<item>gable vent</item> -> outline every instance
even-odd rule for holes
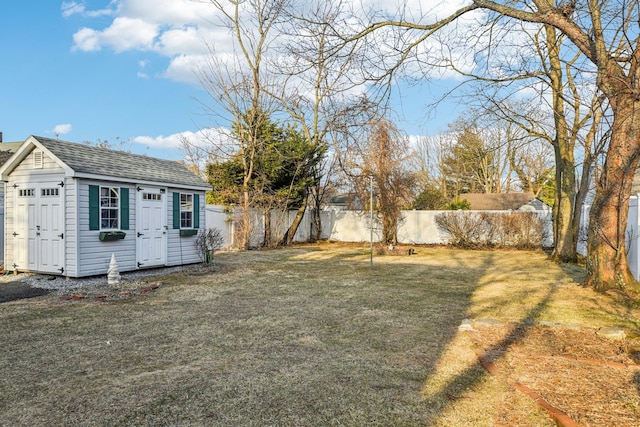
[[[37,169],[41,169],[43,168],[44,160],[43,152],[40,150],[34,150],[33,155],[33,167]]]

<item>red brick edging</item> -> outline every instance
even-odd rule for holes
[[[83,294],[73,294],[71,295],[62,295],[58,298],[63,301],[78,300],[83,300],[89,297]],[[147,286],[140,289],[138,293],[141,294],[147,293],[155,290],[159,288],[162,284],[162,282],[155,282]],[[112,295],[104,293],[106,294],[100,294],[93,297],[93,301],[104,301],[110,298]],[[122,291],[118,293],[118,297],[130,297],[135,295],[134,291],[128,290],[126,291]]]
[[[579,427],[579,425],[564,412],[552,406],[542,398],[543,397],[519,382],[515,382],[514,387],[519,391],[530,397],[532,399],[554,419],[561,427]],[[481,364],[487,372],[495,376],[499,376],[499,371],[497,367],[493,362],[487,353],[481,350],[475,350]]]

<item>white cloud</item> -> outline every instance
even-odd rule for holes
[[[103,31],[99,31],[88,28],[83,28],[74,34],[74,50],[89,51],[96,51],[101,49],[104,45],[112,47],[117,53],[135,49],[146,50],[152,47],[155,38],[158,34],[158,26],[139,19],[133,19],[125,17],[119,17],[114,20],[112,24]]]
[[[132,142],[140,144],[151,148],[155,148],[174,149],[183,147],[180,138],[181,133],[166,136],[166,137],[162,135],[153,137],[149,136],[139,136],[132,138]]]
[[[69,133],[72,129],[72,125],[68,123],[64,124],[59,124],[54,127],[51,132],[55,134],[56,136],[63,135]]]
[[[166,70],[154,75],[192,84],[199,84],[194,71],[202,68],[211,53],[206,43],[215,47],[216,55],[233,55],[233,36],[227,28],[219,25],[220,12],[210,2],[193,0],[112,0],[104,9],[88,10],[83,0],[62,2],[62,15],[66,17],[77,14],[87,18],[110,15],[116,17],[103,28],[88,25],[81,28],[73,35],[73,50],[90,52],[111,49],[117,53],[134,50],[157,53],[169,59],[169,65]],[[431,2],[427,6],[423,0],[363,0],[352,4],[356,10],[353,17],[354,32],[363,21],[355,18],[364,16],[365,11],[372,9],[383,11],[381,16],[388,17],[403,10],[406,17],[420,23],[428,23],[445,16],[466,4],[469,0],[455,0]],[[432,58],[431,53],[439,51],[437,40],[431,40],[420,47],[424,56]],[[476,65],[467,55],[453,56],[461,67],[468,70]],[[424,74],[424,68],[408,66],[406,71],[413,75]],[[393,37],[381,31],[379,37],[382,45]],[[478,19],[480,12],[469,14],[468,20]],[[389,46],[389,61],[393,61],[393,46]],[[138,76],[147,79],[148,74],[140,70]],[[467,25],[455,25],[457,32]]]
[[[143,19],[158,24],[173,26],[179,26],[195,24],[200,25],[205,25],[210,22],[216,16],[216,10],[214,6],[206,1],[180,0],[121,0],[121,15]]]
[[[156,49],[163,54],[167,56],[183,55],[188,54],[201,54],[207,51],[206,45],[204,41],[207,37],[199,29],[193,26],[175,28],[164,31],[160,36],[156,45]]]
[[[147,67],[146,66],[151,62],[147,60],[139,60],[138,62],[139,70],[137,76],[138,78],[145,79],[149,79],[149,75],[143,70]]]
[[[150,148],[159,149],[179,149],[183,148],[183,140],[187,141],[192,145],[196,147],[205,148],[209,146],[217,146],[229,142],[229,133],[228,129],[220,128],[207,128],[195,132],[191,131],[184,131],[166,136],[162,135],[158,136],[138,136],[131,139],[132,142],[143,145]]]
[[[66,18],[72,15],[77,14],[81,14],[85,11],[85,7],[84,4],[79,4],[74,1],[70,1],[72,2],[63,2],[61,6],[62,14],[62,16]]]
[[[65,19],[73,15],[78,14],[83,16],[92,18],[104,16],[108,16],[112,15],[116,13],[119,2],[118,0],[112,0],[107,7],[103,9],[93,10],[87,10],[84,2],[80,3],[73,1],[67,2],[63,1],[61,5],[62,15]]]
[[[180,55],[172,59],[168,67],[164,73],[162,73],[162,77],[168,78],[177,81],[185,82],[196,85],[200,83],[197,70],[207,61],[206,55]]]
[[[99,37],[99,33],[92,29],[84,27],[86,28],[82,28],[73,35],[74,44],[72,48],[74,50],[78,50],[87,52],[100,50],[101,48]]]

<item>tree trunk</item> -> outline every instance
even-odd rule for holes
[[[270,247],[272,238],[271,235],[271,209],[267,209],[263,212],[264,224],[263,247]]]
[[[308,201],[308,197],[305,197],[302,204],[298,209],[295,217],[292,223],[284,234],[280,242],[280,245],[287,246],[292,244],[295,235],[304,216],[307,206]]]
[[[554,221],[554,239],[555,245],[552,257],[557,260],[563,262],[576,262],[577,258],[576,249],[574,243],[574,228],[572,222],[575,206],[575,169],[573,151],[573,147],[567,147],[567,142],[557,141],[555,145],[556,175],[556,191],[555,202],[553,211]]]
[[[585,159],[582,168],[581,180],[577,191],[572,222],[574,243],[573,241],[574,250],[577,256],[578,245],[584,238],[584,230],[582,227],[582,212],[585,201],[589,191],[590,180],[592,179],[593,164],[594,160],[590,154],[585,153]]]
[[[562,64],[559,51],[560,47],[557,38],[556,29],[550,25],[545,25],[546,41],[547,45],[549,66],[548,74],[552,91],[552,97],[556,135],[554,139],[554,150],[556,166],[556,193],[553,213],[554,231],[554,249],[552,257],[560,262],[577,262],[577,256],[574,244],[572,221],[574,210],[576,183],[574,157],[574,140],[569,135],[569,130],[565,110],[565,103],[563,95],[564,83]]]
[[[633,293],[640,292],[640,285],[633,277],[629,268],[625,240],[629,206],[629,199],[640,152],[640,103],[630,95],[625,94],[611,100],[614,117],[610,146],[607,154],[603,171],[599,180],[595,200],[591,208],[588,243],[587,276],[584,284],[602,292],[613,289]]]
[[[240,231],[240,239],[239,246],[241,249],[248,250],[250,243],[251,228],[252,230],[251,221],[251,213],[249,208],[250,204],[249,191],[243,191],[242,208],[242,217]]]
[[[395,245],[397,242],[397,226],[398,218],[397,214],[389,212],[382,212],[382,224],[383,228],[382,232],[383,236],[382,242],[387,245],[391,244]]]
[[[313,208],[312,213],[313,233],[310,238],[311,241],[318,241],[322,240],[322,223],[321,210],[317,208]]]
[[[594,179],[593,173],[597,155],[596,142],[596,134],[600,126],[603,114],[600,104],[601,100],[598,100],[595,106],[592,125],[585,139],[584,148],[585,153],[582,168],[580,183],[576,193],[576,197],[572,222],[573,227],[574,247],[576,254],[578,245],[583,238],[584,231],[582,227],[582,212],[586,198],[589,192],[591,180]]]
[[[308,196],[312,201],[312,223],[313,225],[312,230],[313,232],[310,236],[309,240],[313,242],[322,240],[322,229],[321,206],[321,191],[320,179],[316,177],[312,192]]]

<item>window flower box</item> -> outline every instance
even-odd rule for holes
[[[126,235],[126,233],[122,231],[111,231],[107,232],[100,232],[99,235],[99,240],[102,241],[112,241],[124,239]]]
[[[197,235],[198,231],[198,229],[180,229],[179,235],[182,236],[190,236]]]

